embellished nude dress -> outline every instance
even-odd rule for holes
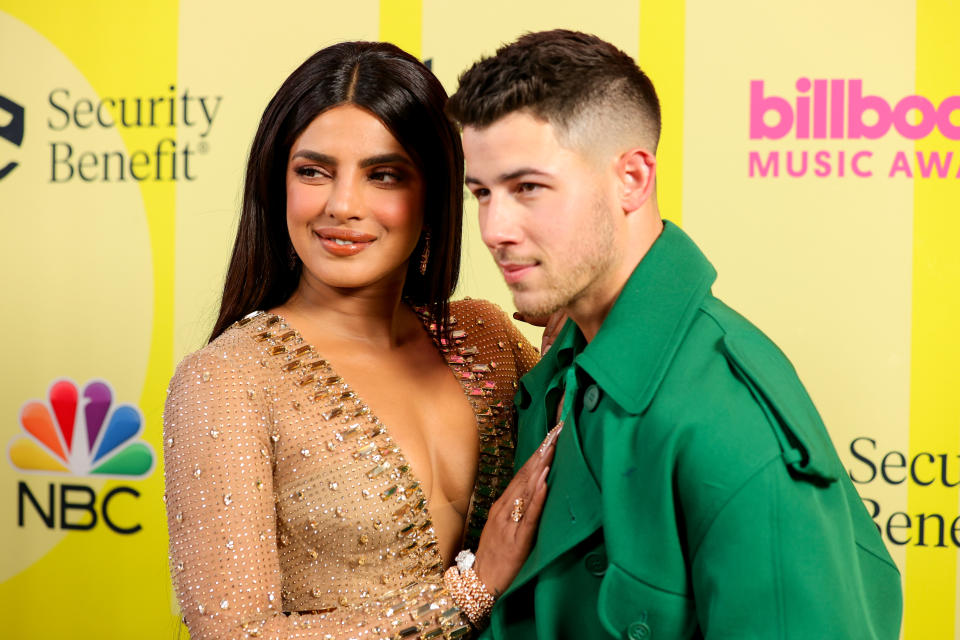
[[[470,634],[469,624],[442,585],[443,566],[425,494],[399,448],[390,437],[389,429],[324,359],[278,316],[258,312],[239,321],[206,347],[183,360],[171,381],[164,416],[164,458],[172,578],[192,640],[258,637],[280,639],[455,638]],[[538,355],[497,306],[481,300],[464,300],[450,305],[454,323],[449,343],[437,345],[475,410],[480,438],[480,469],[467,517],[464,546],[475,548],[489,508],[511,478],[515,437],[513,398],[518,378],[535,363]]]

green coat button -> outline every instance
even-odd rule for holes
[[[628,627],[627,634],[627,638],[630,640],[648,640],[651,636],[651,632],[649,627],[646,623],[640,622],[635,622]]]
[[[598,405],[600,397],[600,390],[596,384],[591,384],[585,391],[583,399],[584,408],[589,411],[593,411]]]
[[[607,569],[607,561],[604,554],[600,552],[592,552],[587,554],[584,560],[585,566],[589,573],[595,576],[603,576]]]

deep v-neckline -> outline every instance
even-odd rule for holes
[[[272,317],[292,338],[302,355],[311,354],[324,362],[330,377],[337,378],[343,394],[352,394],[352,398],[368,410],[367,419],[379,428],[380,432],[395,447],[394,452],[400,467],[407,465],[406,473],[412,481],[411,486],[417,487],[424,495],[425,503],[420,511],[428,522],[433,523],[430,506],[431,500],[424,492],[420,474],[406,456],[403,449],[393,436],[389,426],[381,420],[378,414],[356,389],[321,352],[315,345],[304,339],[302,333],[280,313],[260,311],[248,316],[251,320],[261,315],[265,315],[268,323]],[[474,386],[470,384],[472,378],[458,374],[457,365],[462,363],[463,357],[454,353],[450,342],[439,341],[431,328],[432,319],[424,310],[410,307],[433,346],[458,384],[473,417],[473,423],[478,445],[478,469],[480,452],[483,444],[478,409],[471,397],[477,397]],[[466,538],[480,483],[479,468],[476,474],[466,510],[463,515],[463,530],[458,540],[461,547]],[[429,529],[430,541],[439,546],[435,530],[431,525]],[[445,567],[452,563],[452,558],[446,559],[437,547],[437,551]],[[456,330],[453,334],[466,334]]]

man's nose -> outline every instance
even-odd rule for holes
[[[507,198],[492,193],[487,202],[480,207],[479,221],[482,239],[488,248],[492,250],[505,244],[515,244],[519,242],[522,236],[518,213]]]

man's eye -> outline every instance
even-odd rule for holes
[[[533,193],[537,191],[543,186],[535,183],[524,182],[517,185],[517,191],[523,193]]]

